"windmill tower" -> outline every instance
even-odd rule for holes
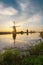
[[[13,34],[16,34],[16,30],[15,21],[14,21],[13,32]]]

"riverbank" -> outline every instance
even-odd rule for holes
[[[24,52],[22,53],[21,51],[21,53],[16,49],[17,50],[11,49],[7,49],[4,53],[0,53],[0,65],[43,65],[43,42],[40,43],[36,45],[31,47],[31,49],[29,49],[27,54],[25,56]]]

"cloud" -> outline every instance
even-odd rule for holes
[[[33,8],[33,9],[35,13],[40,13],[38,12],[43,13],[43,0],[30,0],[30,3]]]
[[[21,10],[24,11],[25,11],[26,7],[27,9],[28,4],[26,3],[20,3]]]
[[[22,25],[21,26],[25,27],[23,26],[28,27],[39,27],[41,24],[42,26],[41,21],[41,16],[38,14],[36,14],[30,17],[26,16],[28,15],[24,16],[22,15],[20,19],[19,17],[19,21],[21,22],[18,22]]]
[[[17,15],[18,11],[12,7],[8,7],[8,8],[3,7],[2,3],[1,5],[0,3],[0,14],[3,15]]]
[[[38,14],[32,16],[26,21],[33,22],[39,22],[41,18],[42,17]]]
[[[0,5],[0,25],[1,27],[5,26],[9,27],[7,26],[10,26],[10,22],[12,24],[11,22],[15,19],[16,19],[16,17],[18,14],[18,10],[14,9],[16,8],[10,7],[4,7],[4,4],[2,2]]]

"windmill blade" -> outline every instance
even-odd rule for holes
[[[19,26],[14,26],[17,27],[21,27]]]
[[[14,25],[13,26],[9,26],[11,27],[9,28],[20,27],[20,25],[15,25],[15,21],[13,21]]]
[[[13,28],[13,26],[10,26],[10,28]],[[14,26],[17,27],[21,27],[19,26]]]
[[[10,26],[10,28],[13,28],[13,26]]]

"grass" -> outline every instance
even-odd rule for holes
[[[43,42],[42,42],[38,44],[37,43],[34,47],[33,45],[32,48],[30,50],[30,55],[43,55]]]

